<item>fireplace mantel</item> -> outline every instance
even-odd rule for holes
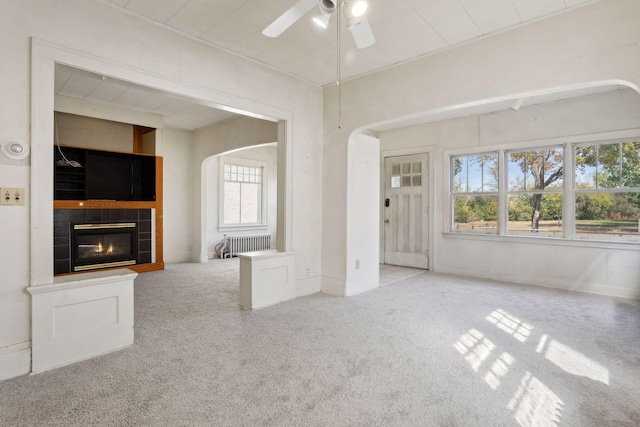
[[[54,209],[147,209],[156,208],[157,202],[140,202],[101,200],[54,200]]]

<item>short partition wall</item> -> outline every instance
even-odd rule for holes
[[[295,252],[279,252],[275,250],[266,250],[264,251],[242,253],[238,254],[240,261],[240,304],[242,308],[253,310],[265,307],[296,298],[295,283]]]
[[[127,269],[115,269],[57,277],[52,284],[26,288],[32,297],[32,372],[37,373],[119,349],[134,343],[134,306],[133,283],[137,273]]]

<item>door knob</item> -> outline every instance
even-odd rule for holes
[[[388,223],[391,221],[389,219],[385,219],[384,222],[384,223]]]

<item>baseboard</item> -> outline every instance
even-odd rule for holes
[[[530,277],[485,271],[479,272],[478,271],[455,267],[438,266],[437,272],[442,273],[509,282],[526,285],[585,293],[606,296],[633,299],[640,299],[640,291],[631,289],[615,287],[591,283],[582,283],[578,285],[574,282],[536,278],[533,282]]]
[[[339,279],[334,278],[326,276],[321,276],[321,292],[331,295],[336,296],[341,296],[341,297],[345,296],[345,280]]]
[[[0,381],[19,376],[28,374],[31,370],[31,341],[0,348]]]
[[[296,297],[300,297],[317,293],[321,291],[321,276],[315,276],[313,277],[306,277],[302,279],[297,279],[295,282]]]

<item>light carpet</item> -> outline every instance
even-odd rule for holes
[[[308,426],[640,426],[640,306],[639,302],[425,272],[355,297],[341,298],[318,294],[252,312],[238,309],[238,260],[217,260],[204,264],[170,264],[165,271],[142,274],[135,281],[135,344],[129,348],[48,372],[0,382],[0,426]]]

